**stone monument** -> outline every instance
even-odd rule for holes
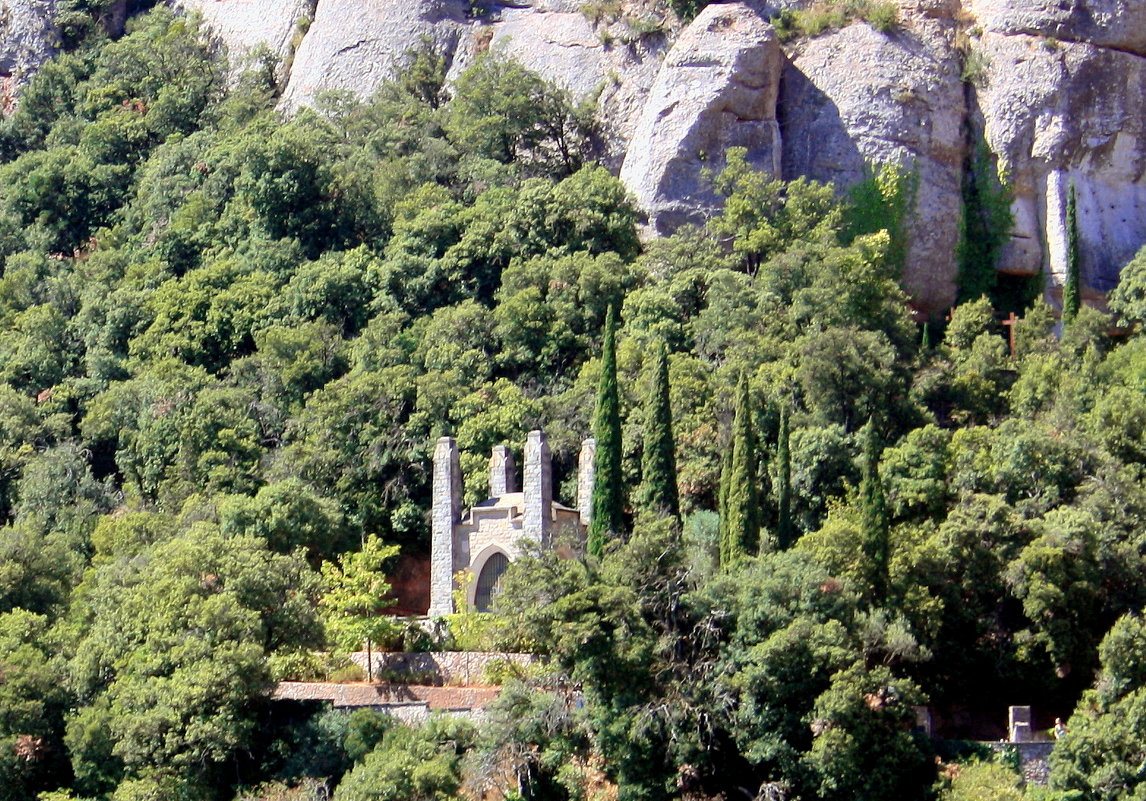
[[[507,566],[520,556],[522,541],[532,541],[546,548],[568,540],[581,541],[589,521],[595,440],[585,440],[581,451],[577,486],[579,510],[562,505],[553,498],[551,453],[545,433],[539,430],[530,431],[525,442],[522,491],[516,491],[516,467],[510,449],[504,445],[494,446],[489,463],[489,498],[467,510],[461,510],[462,484],[458,447],[452,437],[438,439],[433,456],[431,571],[429,616],[454,613],[455,575],[466,570],[471,578],[463,588],[467,603],[480,611],[488,611]]]

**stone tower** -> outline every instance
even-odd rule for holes
[[[458,447],[453,437],[441,437],[436,444],[433,457],[432,496],[431,522],[432,528],[432,544],[430,601],[429,616],[449,614],[453,612],[453,576],[458,568],[454,537],[454,526],[460,519],[462,508],[462,481]]]
[[[510,449],[504,445],[497,445],[493,449],[489,465],[490,498],[497,498],[510,493],[516,492],[515,463]]]
[[[552,503],[553,499],[551,454],[546,435],[540,429],[529,432],[525,446],[523,486],[523,535],[548,546],[552,522]]]
[[[582,525],[588,526],[591,519],[592,507],[592,497],[595,480],[594,466],[596,451],[596,439],[591,437],[583,441],[578,461],[577,504]]]

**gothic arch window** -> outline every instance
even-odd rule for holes
[[[499,589],[501,579],[509,564],[509,558],[501,551],[495,551],[486,559],[479,572],[474,597],[474,606],[478,612],[489,612]]]

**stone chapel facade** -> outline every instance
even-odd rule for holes
[[[480,612],[488,610],[507,565],[520,555],[523,541],[532,541],[546,548],[567,540],[582,541],[589,521],[594,475],[595,439],[583,441],[578,463],[577,510],[553,500],[551,452],[543,431],[530,431],[524,447],[523,490],[517,491],[515,462],[508,446],[495,446],[489,462],[490,498],[465,511],[461,508],[463,487],[458,448],[453,437],[441,437],[436,444],[433,457],[431,525],[432,529],[429,616],[454,613],[455,575],[466,569],[473,576],[465,589],[467,601]]]

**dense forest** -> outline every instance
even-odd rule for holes
[[[275,64],[257,57],[236,77],[193,22],[160,8],[135,19],[115,42],[87,28],[33,79],[0,134],[0,799],[154,801],[428,799],[729,799],[855,801],[898,799],[1141,799],[1146,795],[1146,497],[1146,255],[1127,265],[1106,315],[1067,296],[1061,323],[1033,286],[1009,347],[989,278],[1000,204],[968,204],[963,283],[976,289],[945,320],[917,321],[899,284],[913,176],[882,166],[847,194],[807,180],[783,183],[752,170],[735,149],[710,177],[726,204],[709,224],[641,245],[638,215],[618,180],[596,164],[593,115],[523,67],[489,52],[447,87],[443,62],[429,49],[411,53],[401,77],[365,103],[334,95],[286,120],[276,112]],[[379,591],[396,555],[428,551],[429,457],[436,437],[452,434],[461,446],[468,504],[484,497],[488,451],[543,426],[568,500],[581,437],[610,424],[619,433],[608,517],[578,559],[540,551],[509,569],[494,614],[461,613],[444,641],[363,612],[354,595]],[[339,675],[338,656],[366,635],[395,647],[469,647],[536,652],[544,662],[510,677],[481,724],[444,717],[412,729],[375,712],[288,714],[267,699],[277,679]],[[1025,787],[1011,765],[967,744],[932,742],[913,729],[916,705],[930,704],[952,737],[972,737],[1019,702],[1068,719],[1070,734],[1054,749],[1050,788]]]

